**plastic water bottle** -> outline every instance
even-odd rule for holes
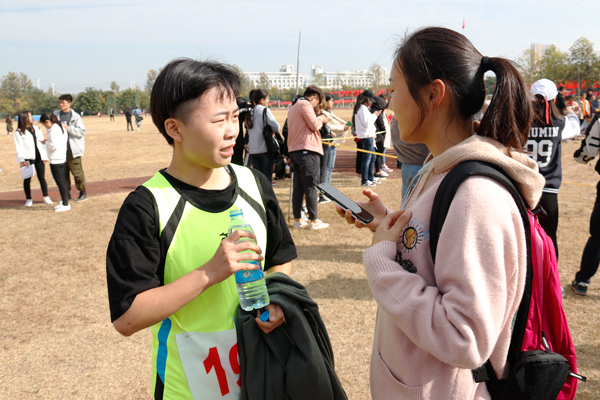
[[[270,303],[269,297],[266,286],[261,262],[248,260],[241,262],[252,264],[258,264],[259,270],[250,270],[236,271],[235,276],[241,307],[246,311],[263,308]],[[254,233],[250,224],[244,219],[242,209],[239,209],[230,211],[230,224],[228,232],[228,236],[237,230],[245,230]],[[256,240],[245,237],[235,243],[250,241],[256,244]],[[252,252],[251,250],[246,250],[241,253]]]

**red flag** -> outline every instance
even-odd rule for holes
[[[463,17],[463,22],[462,29],[465,29],[465,20]]]

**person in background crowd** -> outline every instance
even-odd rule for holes
[[[54,208],[55,212],[62,212],[69,211],[71,208],[69,201],[67,184],[65,178],[66,156],[68,137],[67,133],[62,126],[57,116],[53,114],[42,114],[39,121],[47,128],[47,138],[45,142],[48,154],[48,158],[52,175],[58,187],[62,201]]]
[[[131,127],[131,131],[132,133],[134,130],[132,123],[132,112],[130,108],[127,108],[124,113],[126,118],[127,128],[127,132],[129,132],[130,130],[129,128]]]
[[[250,112],[252,108],[251,107],[247,100],[242,97],[238,97],[236,100],[239,110],[238,122],[239,128],[239,133],[236,139],[236,143],[234,147],[234,154],[231,161],[233,163],[240,166],[244,165],[244,151],[248,133],[244,134],[244,123]]]
[[[323,153],[320,159],[320,173],[319,182],[321,183],[325,182],[326,168],[328,162],[328,158],[329,154],[328,149],[333,142],[331,140],[334,136],[328,124],[325,122],[319,130],[321,138],[322,144],[322,149]],[[324,101],[315,108],[315,112],[317,116],[325,115],[323,111],[326,105],[326,101]],[[319,193],[318,194],[319,203],[326,203],[329,199]]]
[[[590,235],[583,251],[580,266],[580,270],[576,273],[574,281],[572,283],[572,287],[576,294],[586,296],[591,279],[596,273],[600,264],[600,180],[597,185],[597,193],[590,220],[589,231]],[[580,148],[574,154],[575,161],[583,164],[587,164],[599,155],[600,141],[600,114],[596,114],[591,120],[586,132]],[[600,161],[596,161],[595,171],[600,175]]]
[[[586,115],[582,124],[581,123],[580,133],[581,135],[585,135],[585,133],[592,120],[593,116],[591,115]]]
[[[305,197],[310,223],[310,229],[321,229],[326,228],[330,225],[318,219],[316,186],[320,179],[320,158],[323,152],[321,139],[319,131],[323,124],[329,121],[325,115],[316,116],[315,109],[324,99],[321,89],[311,84],[306,89],[303,95],[295,98],[288,112],[287,124],[288,132],[287,144],[290,158],[293,165],[293,189],[292,200],[294,219],[294,228],[302,228],[308,224],[302,220],[301,215],[303,198]]]
[[[592,93],[590,99],[591,109],[591,113],[594,114],[600,111],[600,104],[596,96]]]
[[[387,115],[385,110],[389,108],[389,104],[390,102],[387,95],[383,94],[378,96],[386,101],[386,105],[382,113],[385,115],[384,124],[386,133],[384,141],[384,146],[383,151],[384,155],[388,148],[392,148],[391,139],[391,123],[393,115]],[[385,154],[382,158],[382,164],[381,168],[383,172],[390,173],[394,171],[386,165],[386,159]]]
[[[132,115],[134,116],[138,132],[139,131],[141,130],[142,119],[143,121],[142,113],[138,106],[136,106],[136,108],[132,111]]]
[[[273,114],[268,107],[269,101],[269,95],[267,91],[263,89],[255,89],[252,100],[254,105],[252,111],[247,114],[245,122],[247,130],[248,142],[248,152],[250,155],[250,161],[253,168],[261,172],[272,182],[273,170],[274,153],[269,151],[263,135],[264,121],[269,125],[274,133],[280,132],[280,127]]]
[[[574,101],[577,105],[578,105],[581,117],[580,120],[580,124],[582,124],[585,118],[584,113],[584,105],[579,96],[573,95]]]
[[[13,123],[10,115],[8,115],[5,121],[6,122],[7,136],[9,136],[13,131]]]
[[[575,100],[575,96],[571,95],[567,95],[565,99],[566,99],[566,104],[575,115],[577,115],[578,119],[580,120],[580,124],[582,123],[583,119],[583,113],[579,103]]]
[[[589,101],[587,99],[587,95],[586,93],[582,93],[580,96],[580,100],[583,105],[582,111],[584,119],[586,115],[591,115],[591,109]]]
[[[45,164],[48,160],[44,137],[42,132],[38,127],[34,125],[32,115],[27,111],[20,111],[18,114],[18,126],[14,136],[16,152],[16,161],[23,167],[31,165],[35,165],[35,171],[42,191],[44,204],[53,204],[48,194],[47,184],[45,178]],[[32,178],[30,177],[23,180],[23,186],[26,198],[25,207],[31,207],[33,203],[31,196],[30,184]]]
[[[110,121],[113,122],[114,122],[115,118],[114,117],[114,110],[112,107],[110,110]]]
[[[540,174],[545,178],[545,184],[539,204],[547,214],[546,218],[539,218],[540,225],[552,240],[555,248],[557,259],[559,254],[557,242],[557,231],[559,215],[558,194],[562,179],[561,148],[561,141],[573,138],[579,134],[579,122],[577,116],[566,107],[562,113],[553,100],[557,95],[556,85],[548,79],[542,79],[535,82],[530,88],[530,92],[533,97],[533,120],[529,133],[529,138],[526,145],[528,154],[538,165]]]
[[[392,119],[391,128],[391,133],[392,141],[395,153],[399,162],[402,163],[401,173],[402,183],[402,198],[404,198],[407,190],[412,180],[423,166],[426,159],[430,152],[426,145],[422,143],[409,143],[402,141],[395,114]]]
[[[71,106],[73,99],[70,94],[66,94],[59,97],[59,110],[54,111],[69,136],[67,144],[67,156],[65,172],[65,178],[70,193],[71,185],[70,173],[72,173],[74,178],[76,187],[79,191],[79,197],[74,201],[79,202],[87,200],[86,185],[85,175],[82,166],[82,158],[85,148],[85,137],[86,129],[81,118],[77,113],[72,111]]]
[[[369,90],[365,90],[361,102],[357,102],[354,108],[353,119],[353,125],[357,139],[359,139],[362,149],[371,152],[375,151],[374,145],[375,129],[375,122],[381,113],[381,110],[371,113],[368,108],[373,104],[374,94]],[[370,153],[363,152],[361,166],[361,182],[362,186],[376,186],[374,174],[375,155]]]
[[[374,139],[375,145],[375,150],[377,153],[384,154],[386,149],[385,144],[389,137],[389,131],[390,129],[385,110],[387,103],[382,97],[375,97],[371,106],[370,112],[380,111],[380,113],[377,117],[375,124],[376,134]],[[388,174],[383,168],[384,162],[384,156],[380,155],[375,155],[375,171],[374,178],[385,180]]]
[[[558,87],[558,94],[557,92],[555,103],[560,113],[565,114],[566,104],[564,96],[565,89],[566,88],[562,85]]]
[[[372,400],[405,399],[443,399],[478,400],[491,398],[486,384],[476,382],[472,372],[489,360],[499,379],[506,379],[513,366],[507,363],[513,320],[521,302],[527,270],[528,248],[522,216],[508,189],[494,180],[480,176],[469,177],[459,187],[451,204],[437,243],[436,258],[432,259],[429,227],[435,194],[443,178],[463,160],[486,161],[502,169],[516,184],[529,208],[535,208],[545,182],[535,163],[520,150],[525,147],[532,115],[530,93],[514,63],[508,59],[482,56],[464,35],[449,29],[433,27],[423,29],[407,36],[396,51],[390,81],[393,94],[391,106],[398,122],[401,139],[406,142],[426,144],[432,153],[408,190],[399,211],[391,212],[369,187],[362,190],[369,200],[359,204],[376,218],[366,226],[352,217],[351,211],[337,210],[349,223],[374,230],[372,246],[363,253],[363,262],[369,286],[378,305],[370,372],[370,387]],[[496,90],[477,134],[473,134],[472,116],[480,110],[486,95],[484,74],[492,70],[497,78]]]
[[[350,128],[345,121],[335,115],[333,111],[334,103],[333,95],[327,94],[325,97],[325,107],[322,112],[325,117],[329,119],[327,123],[326,123],[331,131],[332,138],[334,138],[348,131]],[[328,152],[326,168],[325,169],[325,175],[321,174],[321,182],[331,183],[332,172],[335,166],[335,163],[337,151],[336,146],[327,146],[325,145],[323,150]],[[319,203],[325,203],[331,200],[321,194],[319,198]]]

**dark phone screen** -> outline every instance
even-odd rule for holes
[[[350,199],[345,195],[331,185],[327,183],[322,183],[317,185],[317,190],[318,190],[343,208],[344,210],[349,209],[355,217],[365,224],[371,222],[374,218],[369,212],[365,210],[359,205]]]

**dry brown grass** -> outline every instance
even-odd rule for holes
[[[0,209],[2,218],[0,272],[0,324],[3,334],[0,340],[0,399],[62,398],[73,399],[150,399],[150,334],[147,329],[128,338],[121,337],[110,325],[105,278],[105,250],[119,208],[126,194],[97,196],[84,203],[74,205],[71,212],[56,214],[47,206],[36,204],[30,209]],[[350,399],[369,399],[368,371],[376,308],[363,271],[362,252],[370,245],[370,232],[354,230],[335,215],[333,204],[319,205],[320,218],[331,224],[329,229],[319,231],[297,230],[292,231],[300,256],[294,263],[294,278],[306,286],[314,299],[318,301],[334,347],[337,371]],[[124,118],[111,125],[105,117],[100,119],[92,117],[83,119],[89,129],[84,167],[88,181],[150,175],[170,161],[170,149],[147,118],[141,132],[126,134]],[[596,334],[600,319],[600,286],[594,278],[587,298],[576,297],[568,289],[564,304],[579,357],[580,370],[590,381],[580,385],[578,399],[597,399],[600,392],[600,340]],[[588,235],[589,216],[595,195],[595,187],[564,183],[559,196],[561,215],[559,230],[560,268],[562,284],[567,286],[578,267],[582,250]],[[14,157],[13,138],[0,137],[0,164],[5,171],[0,176],[0,191],[19,190],[21,185]],[[580,142],[563,144],[563,168],[565,181],[594,185],[599,179],[592,169],[573,163],[571,155]],[[400,206],[400,180],[388,180],[376,189],[392,209]],[[334,174],[333,183],[352,198],[360,198],[361,189],[353,176]],[[289,180],[279,182],[275,189],[285,214],[288,206]],[[285,112],[275,111],[276,118],[283,124]],[[346,119],[350,112],[342,110],[337,113]]]

